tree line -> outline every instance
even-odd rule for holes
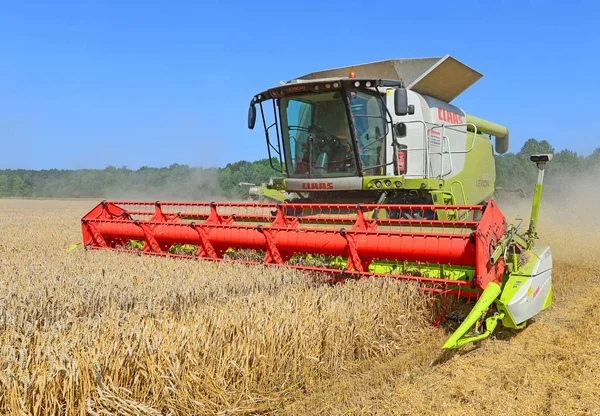
[[[179,199],[185,200],[239,198],[247,196],[247,188],[238,186],[240,182],[263,183],[278,174],[270,168],[269,159],[262,159],[254,162],[242,161],[228,164],[222,168],[191,167],[186,165],[174,164],[168,167],[156,168],[144,166],[136,170],[129,169],[125,166],[119,168],[112,166],[99,170],[88,169],[70,170],[0,170],[0,197],[96,198]],[[530,194],[536,179],[537,170],[534,164],[529,161],[529,155],[537,153],[554,153],[554,158],[547,168],[546,182],[561,185],[584,172],[600,172],[600,147],[586,157],[570,150],[562,150],[558,152],[545,140],[528,139],[518,152],[495,156],[497,177],[496,184],[500,191],[520,191],[526,194]]]
[[[253,162],[241,161],[229,164],[223,168],[207,168],[176,164],[166,167],[157,168],[144,166],[136,170],[129,169],[125,166],[121,167],[109,166],[105,169],[51,170],[0,170],[0,197],[79,198],[136,198],[194,200],[212,198],[216,200],[224,198],[238,198],[247,194],[247,189],[239,186],[239,182],[264,183],[274,174],[267,158]]]
[[[535,183],[537,178],[538,170],[529,158],[531,154],[550,153],[554,155],[552,161],[547,164],[544,181],[545,185],[545,193],[557,195],[567,195],[576,183],[580,185],[596,182],[596,178],[600,179],[600,147],[596,148],[589,156],[583,156],[571,150],[566,149],[556,152],[552,145],[546,140],[539,141],[533,138],[526,141],[520,150],[515,153],[507,153],[503,155],[495,155],[496,165],[496,188],[501,196],[503,190],[522,190],[524,195],[529,195],[533,193]]]

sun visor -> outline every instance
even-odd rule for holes
[[[315,72],[303,76],[297,79],[310,80],[324,78],[346,78],[352,70],[358,78],[375,78],[382,79],[403,80],[406,86],[416,92],[436,98],[446,102],[450,102],[480,79],[483,75],[449,55],[442,57],[397,59],[368,63]]]

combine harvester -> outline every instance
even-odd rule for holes
[[[445,299],[464,299],[475,304],[443,348],[452,348],[488,337],[500,321],[507,328],[522,328],[526,321],[551,304],[551,248],[535,246],[537,218],[545,165],[553,155],[532,155],[539,171],[529,227],[520,232],[518,225],[509,225],[493,199],[495,169],[491,136],[495,136],[495,149],[499,154],[508,151],[508,128],[470,115],[449,103],[483,75],[448,55],[442,58],[390,60],[309,74],[257,94],[251,101],[248,117],[248,128],[254,128],[259,109],[272,167],[282,175],[269,188],[294,196],[281,203],[147,202],[103,201],[82,218],[84,247],[172,257],[232,261],[292,268],[327,275],[333,280],[379,276],[418,282],[420,289]],[[241,255],[253,250],[260,261],[251,261]]]

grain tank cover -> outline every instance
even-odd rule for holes
[[[482,74],[449,55],[443,57],[395,59],[356,65],[315,72],[299,77],[302,80],[311,80],[319,78],[345,78],[353,70],[359,78],[370,78],[403,80],[406,86],[416,92],[436,98],[449,103],[483,76]]]

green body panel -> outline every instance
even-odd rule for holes
[[[366,176],[362,178],[362,190],[370,190],[374,191],[385,190],[430,190],[435,191],[443,189],[445,181],[438,179],[412,178],[406,178],[403,176]],[[381,183],[379,187],[377,187],[377,182]]]
[[[472,151],[465,153],[465,160],[463,169],[447,181],[444,181],[443,190],[450,192],[455,196],[456,203],[469,205],[482,203],[484,201],[489,199],[493,196],[495,187],[496,174],[492,143],[489,138],[481,135],[469,132],[467,135],[467,149],[469,148],[473,140],[475,140]],[[462,185],[462,193],[456,192],[456,185],[452,184],[457,182]]]
[[[417,190],[422,189],[439,191],[444,189],[444,185],[447,181],[439,179],[411,178],[406,178],[401,175],[386,176],[382,175],[380,176],[366,176],[362,177],[362,187],[356,190],[374,191],[395,190]],[[278,178],[270,188],[281,190],[287,190],[286,182],[286,178]],[[314,191],[301,192],[308,194],[312,192],[323,192],[316,190]],[[310,183],[310,178],[305,180]],[[380,187],[376,186],[379,181]],[[348,192],[346,191],[337,191],[340,192]],[[317,178],[320,180],[324,178]],[[385,183],[389,181],[389,184]]]

